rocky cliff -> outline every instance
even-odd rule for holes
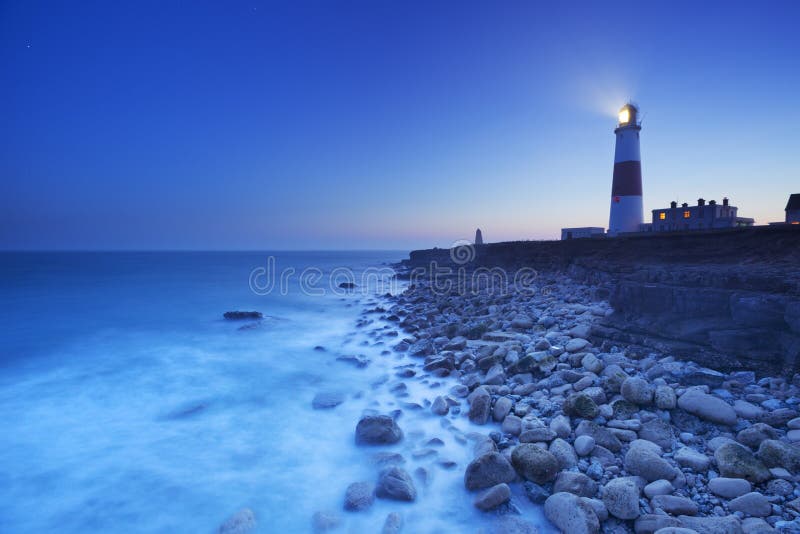
[[[719,368],[752,368],[769,372],[785,369],[798,370],[800,349],[800,226],[752,228],[702,233],[684,233],[587,240],[498,243],[475,247],[460,257],[448,249],[415,250],[404,264],[406,268],[430,269],[431,264],[471,269],[482,267],[510,270],[528,267],[543,273],[567,274],[575,280],[591,284],[598,299],[609,300],[615,311],[591,331],[596,342],[624,342],[690,359]]]

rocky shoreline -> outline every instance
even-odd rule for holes
[[[672,534],[800,532],[800,448],[799,377],[762,377],[746,370],[726,374],[663,354],[630,351],[624,346],[593,346],[588,338],[592,323],[613,313],[608,302],[593,300],[594,289],[560,275],[540,279],[535,294],[511,286],[492,293],[435,290],[419,280],[400,296],[391,297],[382,318],[396,323],[403,336],[393,349],[419,359],[419,376],[452,377],[460,382],[446,394],[436,396],[426,408],[443,420],[465,418],[486,428],[486,433],[467,436],[474,442],[474,458],[464,469],[464,486],[475,493],[475,507],[498,516],[497,532],[536,532],[536,526],[515,513],[512,486],[521,486],[529,500],[542,505],[547,519],[564,533],[621,532]],[[392,443],[403,439],[401,427],[392,415],[366,415],[355,427],[358,443]],[[416,494],[411,476],[396,465],[380,473],[374,493],[379,498],[415,500]],[[352,509],[365,499],[366,487],[350,486],[345,508]]]
[[[315,533],[340,530],[344,515],[369,511],[376,499],[398,502],[398,510],[386,514],[382,533],[404,532],[404,513],[427,495],[424,487],[432,469],[458,470],[478,512],[491,519],[491,527],[477,526],[467,532],[524,533],[558,530],[569,533],[748,534],[800,532],[800,376],[764,376],[745,370],[722,372],[668,354],[611,342],[592,344],[592,325],[613,314],[611,304],[598,298],[596,288],[560,273],[538,276],[535,286],[478,288],[453,286],[445,291],[420,278],[403,293],[369,300],[357,327],[385,347],[382,356],[396,359],[392,375],[373,386],[385,388],[396,398],[394,411],[366,410],[358,422],[353,420],[354,442],[375,465],[375,479],[345,482],[341,510],[319,511],[310,519]],[[471,460],[461,464],[436,455],[443,440],[404,430],[409,412],[439,419],[442,435],[473,449]],[[220,532],[247,532],[255,520],[245,509],[220,528]],[[314,410],[335,409],[346,397],[321,392],[313,401]],[[406,450],[411,463],[433,457],[428,467],[405,470],[406,457],[390,447],[408,442]],[[548,522],[523,511],[522,500],[540,510]],[[409,394],[411,383],[423,384],[425,393]],[[369,360],[347,361],[338,356],[337,361],[367,366]]]

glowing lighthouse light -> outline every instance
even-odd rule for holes
[[[637,119],[638,113],[638,108],[632,104],[628,103],[621,108],[618,114],[619,123],[614,131],[616,136],[615,154],[609,225],[609,235],[613,236],[626,232],[637,232],[643,219],[641,163],[639,139],[641,126]]]

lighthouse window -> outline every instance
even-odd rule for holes
[[[683,217],[687,219],[690,218],[690,212],[691,211],[687,210],[683,212]]]
[[[666,214],[665,212],[661,212],[659,215],[659,219],[661,220],[665,220],[666,218]]]

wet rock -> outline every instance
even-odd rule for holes
[[[570,493],[560,492],[552,495],[545,501],[544,512],[547,519],[562,531],[572,534],[597,534],[600,530],[599,520],[593,508],[578,497]]]
[[[446,400],[441,396],[437,396],[434,400],[431,406],[431,412],[437,415],[443,416],[448,414],[449,410],[449,406]]]
[[[254,530],[256,526],[256,521],[254,513],[248,508],[243,508],[226,520],[217,530],[218,534],[246,534]]]
[[[733,408],[724,401],[718,397],[706,394],[697,389],[689,389],[679,398],[677,403],[679,407],[689,413],[708,421],[718,424],[732,426],[736,424],[737,420],[736,413]]]
[[[551,442],[556,437],[555,433],[547,427],[539,427],[522,431],[519,437],[519,441],[523,443]]]
[[[499,397],[495,402],[492,412],[493,420],[499,422],[503,421],[510,412],[513,406],[513,402],[510,398],[506,397]]]
[[[624,380],[621,386],[621,393],[624,399],[636,405],[648,405],[652,403],[654,395],[654,388],[650,385],[648,381],[642,378],[635,377],[631,377]]]
[[[581,361],[581,365],[588,371],[592,373],[597,374],[601,373],[604,367],[604,363],[593,354],[589,353],[590,354],[585,355]]]
[[[240,320],[259,319],[263,319],[263,313],[256,311],[228,311],[223,314],[224,318],[230,320]]]
[[[359,511],[364,510],[370,507],[374,501],[374,485],[368,482],[356,482],[349,485],[345,492],[344,509],[350,511]]]
[[[590,344],[587,340],[579,338],[573,338],[566,344],[564,348],[567,352],[572,353],[577,353],[585,348]]]
[[[402,439],[403,435],[402,431],[392,417],[385,415],[366,415],[360,419],[357,425],[355,436],[356,444],[377,445],[396,443]]]
[[[468,465],[464,475],[465,485],[468,490],[484,489],[502,483],[508,483],[513,481],[517,477],[514,469],[505,456],[497,452],[488,452],[476,458]]]
[[[561,471],[556,478],[553,488],[554,493],[562,492],[566,492],[583,497],[592,497],[596,495],[598,487],[596,482],[584,474],[579,472],[565,471]]]
[[[750,516],[761,517],[766,517],[772,514],[772,507],[768,499],[760,493],[755,492],[751,492],[735,498],[728,503],[729,509],[734,512],[738,511]]]
[[[504,420],[501,428],[502,432],[508,434],[516,436],[520,435],[522,427],[522,422],[521,418],[515,415],[509,414]]]
[[[538,534],[538,529],[532,524],[522,518],[510,515],[504,515],[494,521],[486,534]],[[479,534],[482,534],[487,531],[479,531]]]
[[[539,447],[529,443],[525,443],[516,447],[512,453],[512,462],[513,466],[520,475],[527,480],[540,484],[546,483],[554,478],[559,469],[557,459],[549,452]]]
[[[410,476],[406,471],[398,467],[391,467],[384,470],[380,475],[375,490],[375,495],[380,498],[404,501],[415,501],[417,493],[416,489]]]
[[[524,481],[523,486],[526,495],[531,502],[535,504],[543,504],[551,494],[548,490],[538,484],[528,481]]]
[[[558,415],[551,420],[549,427],[558,437],[562,438],[566,438],[570,435],[571,431],[571,427],[569,418],[563,415]]]
[[[742,478],[736,478],[718,477],[710,480],[709,479],[708,486],[709,491],[718,496],[728,499],[732,499],[750,492],[752,487],[750,482]]]
[[[336,512],[330,511],[318,511],[313,514],[312,519],[312,527],[314,532],[319,533],[332,531],[340,526],[342,521],[340,516]]]
[[[469,421],[481,425],[485,424],[489,419],[491,408],[491,396],[485,388],[479,387],[469,396],[470,408],[468,414]]]
[[[474,502],[475,507],[484,511],[489,511],[509,501],[511,497],[511,492],[509,487],[505,482],[491,487],[478,495]]]
[[[653,508],[662,510],[671,515],[696,515],[698,511],[698,506],[690,499],[683,497],[671,495],[657,495],[651,499],[651,504]]]
[[[723,477],[734,478],[742,478],[754,483],[760,483],[769,479],[771,475],[767,467],[748,450],[744,446],[734,443],[727,443],[716,449],[714,456],[720,473]]]
[[[519,314],[515,316],[511,323],[511,327],[518,330],[529,330],[533,327],[534,321],[528,316],[524,314]]]
[[[602,493],[602,500],[610,514],[620,519],[627,520],[635,519],[640,515],[639,504],[640,489],[636,481],[631,477],[621,477],[610,480],[603,488]]]
[[[671,480],[675,478],[675,470],[663,457],[663,453],[658,445],[648,441],[642,440],[634,440],[624,458],[624,465],[626,470],[631,474],[640,476],[649,482],[655,481],[660,479]]]
[[[342,404],[345,400],[345,396],[343,393],[335,392],[321,392],[316,394],[312,401],[312,408],[317,410],[330,409]]]
[[[382,529],[382,534],[399,534],[402,528],[402,518],[399,514],[395,512],[390,512],[387,516]]]

